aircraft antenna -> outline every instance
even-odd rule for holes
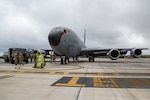
[[[84,45],[86,42],[86,28],[84,31]]]

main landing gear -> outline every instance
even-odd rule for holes
[[[61,59],[61,64],[65,64],[69,63],[69,58],[67,57],[62,56]]]
[[[78,61],[79,61],[79,58],[77,57],[73,57],[73,62]]]
[[[69,57],[61,56],[61,64],[68,64],[69,62]],[[79,58],[77,57],[73,57],[73,62],[78,61],[79,61]]]
[[[95,62],[94,56],[89,56],[89,62]]]

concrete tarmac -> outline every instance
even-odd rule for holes
[[[81,58],[79,62],[71,62],[66,65],[60,65],[59,59],[55,62],[47,62],[44,69],[39,69],[33,68],[34,63],[24,64],[26,65],[21,66],[21,69],[15,69],[15,65],[7,63],[0,61],[0,99],[3,100],[60,100],[149,100],[150,96],[150,59],[121,59],[114,61],[104,58],[96,58],[94,62],[88,62],[88,58]]]

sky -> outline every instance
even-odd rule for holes
[[[150,48],[150,11],[149,7],[150,3],[150,0],[0,0],[0,55],[11,47],[16,48],[23,48],[46,49],[51,49],[48,40],[48,35],[50,31],[53,27],[59,26],[63,26],[71,28],[83,41],[84,34],[84,30],[86,29],[86,43],[87,47],[115,48],[132,48],[136,47],[143,48]]]

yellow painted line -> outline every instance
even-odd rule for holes
[[[101,76],[105,74],[102,73],[101,72],[97,73],[97,74]]]
[[[13,71],[4,71],[7,73],[13,73]]]
[[[82,87],[86,85],[84,84],[76,84],[79,78],[80,77],[73,77],[69,82],[65,84],[66,83],[57,83],[56,86],[69,86],[78,87]]]
[[[114,75],[119,76],[119,73],[114,73]]]
[[[107,84],[105,85],[104,86],[104,87],[109,88],[111,87]]]
[[[142,88],[142,86],[136,81],[132,79],[124,79],[133,86],[135,86],[137,88]]]
[[[110,79],[114,86],[115,87],[119,87],[117,84],[115,79]]]
[[[5,76],[0,76],[0,79],[13,77],[15,75],[3,75]]]
[[[94,87],[103,87],[102,80],[99,78],[95,78],[97,77],[93,78]]]
[[[65,72],[62,74],[68,75],[69,73],[70,72]]]
[[[19,70],[18,73],[24,73],[26,71]]]
[[[121,83],[115,79],[114,79],[116,86],[124,88],[126,87]]]
[[[140,79],[140,81],[141,83],[149,86],[150,85],[150,81],[149,81],[145,79]]]
[[[110,80],[106,78],[102,78],[103,86],[104,87],[106,88],[110,88],[110,84],[108,84],[112,82]]]
[[[49,74],[55,74],[57,72],[49,72]]]

